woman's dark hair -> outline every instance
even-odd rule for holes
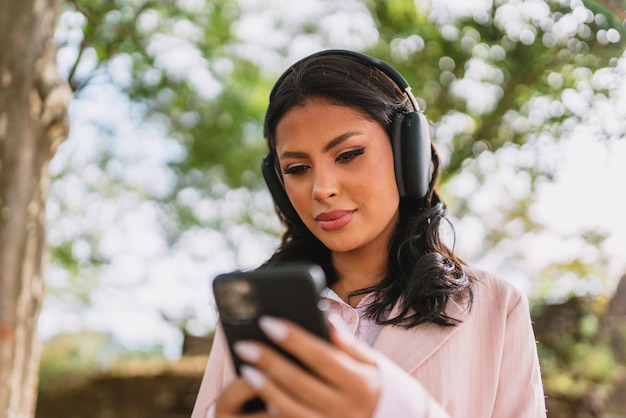
[[[408,328],[429,322],[445,326],[455,325],[459,321],[446,315],[445,310],[449,300],[466,299],[468,310],[473,302],[471,284],[463,263],[441,240],[440,231],[443,222],[447,221],[446,208],[435,189],[440,173],[440,157],[431,141],[433,172],[428,193],[424,199],[400,198],[399,221],[391,240],[386,275],[381,282],[373,286],[353,292],[350,297],[376,291],[375,301],[368,306],[368,314],[382,324],[397,324]],[[358,110],[364,117],[378,122],[388,130],[395,115],[414,111],[407,96],[382,71],[356,56],[333,54],[305,59],[293,67],[279,80],[272,93],[265,120],[264,133],[270,152],[275,152],[275,134],[278,123],[289,110],[315,99],[322,99],[334,104],[346,106]],[[294,223],[281,216],[286,228],[279,248],[264,265],[304,262],[319,264],[324,270],[330,286],[337,281],[337,275],[332,263],[330,250],[301,223]],[[399,301],[401,310],[393,317],[387,317],[390,310]]]

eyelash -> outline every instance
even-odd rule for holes
[[[302,173],[308,168],[304,165],[297,165],[290,167],[286,168],[282,170],[283,175],[297,175]]]
[[[365,153],[365,147],[359,147],[354,149],[347,151],[341,154],[337,157],[335,161],[339,163],[346,163],[352,160],[356,157]],[[297,175],[303,173],[309,167],[305,165],[294,165],[296,166],[288,167],[282,170],[284,175]]]
[[[359,147],[345,152],[339,155],[336,160],[338,162],[346,162],[351,160],[360,155],[364,154],[365,150],[365,148],[363,147]]]

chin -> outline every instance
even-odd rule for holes
[[[345,252],[349,252],[355,250],[359,248],[358,244],[354,242],[348,242],[337,240],[330,240],[321,240],[324,245],[331,251],[340,253]]]
[[[340,229],[332,231],[329,231],[318,229],[314,234],[317,238],[319,240],[332,252],[344,253],[359,249],[363,244],[360,238],[355,237],[355,233],[353,228],[348,228],[347,226]]]

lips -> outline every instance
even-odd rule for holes
[[[318,214],[315,218],[315,220],[322,229],[327,230],[335,230],[340,228],[344,226],[350,222],[354,216],[355,212],[354,210],[334,210],[336,211],[325,212]]]

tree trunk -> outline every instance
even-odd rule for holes
[[[0,0],[0,324],[0,418],[22,418],[34,416],[36,397],[39,354],[37,339],[37,322],[43,295],[43,274],[45,262],[45,201],[49,186],[48,164],[59,144],[66,138],[68,131],[67,105],[72,94],[66,82],[59,77],[55,64],[56,49],[53,36],[63,0]]]
[[[626,364],[626,273],[621,278],[609,304],[606,317],[602,324],[600,331],[600,341],[612,348],[617,364]],[[623,373],[614,386],[609,402],[613,412],[626,411],[626,377]]]

